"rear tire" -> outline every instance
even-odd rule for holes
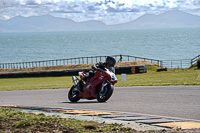
[[[102,93],[101,90],[101,86],[97,93],[97,101],[100,102],[106,102],[111,96],[114,90],[114,89],[113,85],[109,84],[108,85],[104,87],[104,91]]]
[[[80,100],[79,95],[79,91],[78,90],[76,91],[74,90],[75,86],[72,86],[68,93],[68,99],[72,102],[76,102]]]

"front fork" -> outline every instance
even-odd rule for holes
[[[107,81],[106,84],[104,80],[102,83],[101,89],[99,93],[100,97],[101,96],[105,95],[103,94],[106,93],[105,89],[105,85],[106,87],[108,85]]]
[[[80,92],[79,88],[78,90],[78,85],[77,85],[79,81],[79,79],[77,77],[73,76],[72,75],[72,80],[75,87],[74,86],[74,91],[79,91]],[[78,81],[78,82],[77,83],[77,81]]]

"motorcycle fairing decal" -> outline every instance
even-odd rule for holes
[[[105,76],[100,76],[99,78],[101,81],[104,77]]]

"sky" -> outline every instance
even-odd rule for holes
[[[131,21],[147,13],[152,14],[159,14],[171,10],[179,10],[200,16],[200,0],[0,0],[0,20],[7,20],[16,16],[20,15],[25,17],[36,16],[46,15],[48,14],[56,17],[67,18],[71,19],[77,22],[92,20],[99,20],[109,25],[123,23]]]

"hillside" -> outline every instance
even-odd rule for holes
[[[113,26],[117,28],[119,26],[124,28],[122,29],[126,29],[130,28],[135,29],[140,29],[157,28],[175,28],[192,27],[200,27],[200,16],[197,16],[187,13],[177,10],[173,10],[173,11],[166,12],[158,15],[148,14],[146,14],[133,21],[126,23]]]

